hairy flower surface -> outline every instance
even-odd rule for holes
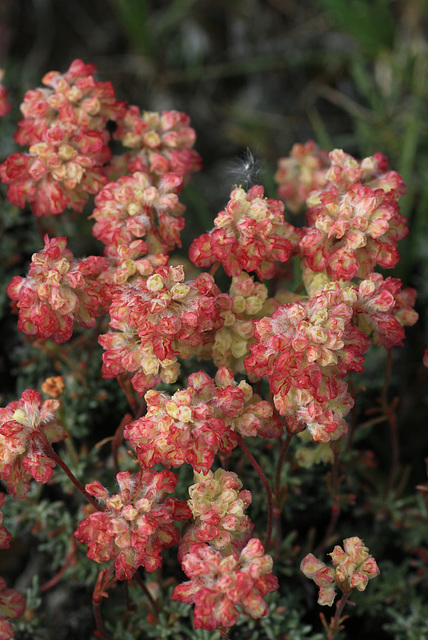
[[[165,498],[166,494],[174,492],[178,478],[171,472],[165,470],[161,472],[147,470],[139,473],[134,478],[129,471],[120,472],[117,476],[120,493],[111,495],[97,480],[86,485],[86,491],[106,505],[104,511],[96,511],[80,522],[74,535],[78,541],[88,545],[88,557],[100,563],[114,559],[116,577],[120,580],[130,579],[141,565],[150,573],[161,566],[161,551],[176,544],[179,538],[179,532],[173,521],[188,520],[192,515],[186,504],[175,498]]]
[[[63,440],[67,437],[63,429],[57,421],[56,412],[59,406],[59,400],[49,400],[42,402],[40,393],[36,390],[28,389],[23,392],[20,400],[11,402],[4,408],[0,408],[0,478],[6,483],[8,491],[18,498],[24,497],[29,490],[31,477],[40,483],[46,483],[51,477],[55,462],[43,452],[43,446],[45,442],[49,444]]]
[[[340,194],[345,194],[353,184],[359,183],[373,189],[380,189],[395,199],[399,198],[406,192],[406,188],[403,179],[397,172],[388,170],[388,160],[383,154],[377,153],[360,161],[340,149],[335,149],[329,153],[329,157],[331,165],[326,174],[327,182],[325,186],[327,191],[331,186],[335,186]],[[311,194],[307,204],[311,207],[317,201],[317,192]]]
[[[278,160],[278,168],[275,174],[274,179],[278,185],[278,196],[284,201],[287,208],[291,213],[298,213],[303,207],[309,194],[313,191],[322,189],[327,184],[327,170],[330,164],[328,152],[319,148],[312,139],[305,144],[298,143],[293,146],[289,157],[283,157]]]
[[[258,377],[267,376],[273,393],[286,396],[292,387],[309,390],[312,396],[320,403],[333,399],[339,394],[338,378],[342,378],[350,371],[363,371],[364,355],[371,343],[368,337],[351,324],[356,294],[351,288],[342,289],[337,283],[332,283],[315,292],[311,298],[281,306],[273,313],[272,318],[264,318],[256,323],[255,335],[258,341],[251,348],[251,354],[245,361],[246,368]]]
[[[337,395],[332,399],[322,402],[317,401],[308,390],[291,387],[286,395],[278,394],[274,395],[274,403],[280,414],[288,419],[287,430],[291,433],[307,429],[314,441],[325,443],[339,438],[348,432],[348,427],[344,418],[354,405],[354,401],[349,392],[347,384],[342,380],[337,380]]]
[[[308,218],[313,222],[313,226],[306,228],[304,236],[299,245],[303,256],[312,270],[316,272],[326,270],[328,276],[335,280],[350,280],[356,276],[362,278],[367,277],[377,264],[384,268],[393,268],[399,260],[397,242],[408,234],[407,221],[401,214],[396,201],[391,194],[387,194],[381,189],[374,190],[357,182],[342,196],[334,185],[330,190],[322,192],[317,196],[317,203],[308,212]]]
[[[66,237],[50,238],[46,235],[44,248],[41,252],[33,254],[30,269],[27,277],[15,276],[7,287],[7,293],[19,309],[18,329],[24,333],[44,339],[51,337],[56,343],[66,342],[72,335],[74,322],[86,328],[91,328],[105,303],[103,287],[97,276],[106,268],[105,258],[92,256],[81,260],[75,260],[71,251],[66,248],[67,241]]]
[[[195,605],[194,614],[194,627],[211,631],[218,628],[228,628],[234,625],[239,615],[237,606],[241,606],[243,612],[255,619],[268,615],[269,609],[263,596],[278,589],[278,581],[272,573],[272,558],[264,553],[263,544],[253,537],[239,555],[235,553],[226,556],[220,551],[205,544],[194,544],[182,560],[182,568],[190,580],[175,587],[171,598]]]
[[[84,64],[82,60],[77,59],[72,62],[68,71],[64,74],[54,71],[48,73],[43,77],[42,82],[46,87],[27,91],[20,109],[25,119],[18,123],[20,128],[14,136],[16,141],[23,146],[45,141],[48,128],[60,123],[70,123],[76,125],[80,128],[103,131],[108,121],[113,121],[123,114],[125,109],[125,103],[116,100],[113,88],[110,82],[95,81],[96,67],[89,64]]]
[[[336,567],[335,572],[336,581],[343,592],[347,592],[355,588],[361,591],[365,590],[369,580],[379,575],[380,571],[374,558],[369,554],[369,550],[361,539],[356,537],[347,538],[343,542],[344,549],[338,545],[335,546],[333,552],[329,554],[332,558],[333,564]]]
[[[116,182],[109,183],[98,194],[95,200],[96,208],[90,217],[96,220],[92,233],[106,245],[105,250],[106,255],[117,256],[119,247],[130,244],[139,239],[140,257],[145,254],[169,253],[177,246],[181,246],[179,233],[184,227],[184,219],[181,215],[186,207],[178,201],[178,194],[182,184],[182,177],[173,173],[163,174],[156,184],[148,173],[137,172],[130,176],[123,176]]]
[[[46,131],[43,141],[32,144],[28,154],[20,153],[11,154],[0,167],[0,177],[3,183],[8,184],[7,197],[11,203],[24,209],[26,201],[30,203],[36,216],[48,216],[62,213],[68,207],[78,212],[82,211],[90,195],[98,192],[107,181],[102,167],[109,160],[110,152],[106,144],[103,132],[82,128],[67,122],[52,126]]]
[[[369,554],[369,550],[359,537],[351,537],[343,541],[344,549],[337,544],[330,555],[335,568],[329,567],[323,562],[315,558],[313,554],[306,555],[301,562],[300,568],[306,577],[312,579],[320,587],[318,603],[322,605],[332,606],[335,598],[335,588],[339,587],[343,593],[350,593],[354,587],[361,591],[365,590],[369,580],[379,575],[380,571],[374,558]]]
[[[254,271],[261,279],[270,278],[275,274],[275,261],[286,262],[301,238],[301,231],[284,220],[284,205],[281,201],[264,198],[264,187],[255,185],[247,192],[241,188],[236,188],[231,192],[229,201],[224,210],[219,213],[214,222],[215,227],[210,233],[201,235],[194,240],[189,250],[189,256],[196,266],[205,267],[217,261],[221,262],[228,276],[238,276],[243,270],[249,272]]]
[[[126,372],[135,373],[131,382],[140,395],[147,389],[156,385],[160,379],[166,382],[175,382],[179,372],[178,356],[185,358],[189,356],[193,348],[201,343],[201,334],[220,327],[223,323],[220,313],[223,298],[210,275],[202,274],[193,280],[184,283],[184,271],[182,266],[157,268],[147,279],[141,278],[129,284],[118,287],[113,295],[110,310],[110,325],[112,332],[100,336],[99,341],[105,352],[103,356],[103,372],[105,377],[113,377]]]
[[[0,576],[0,640],[8,640],[15,637],[15,631],[12,625],[9,621],[11,619],[15,620],[19,618],[24,614],[26,607],[26,603],[24,598],[20,592],[12,588],[8,588],[4,579]]]
[[[358,297],[355,307],[355,311],[359,329],[372,336],[373,343],[384,346],[388,349],[398,345],[402,346],[402,341],[405,337],[403,325],[412,326],[418,320],[418,315],[413,308],[416,297],[416,290],[412,289],[401,290],[402,283],[399,279],[389,277],[384,279],[382,275],[377,273],[372,273],[358,285]]]
[[[145,396],[147,404],[147,415],[127,425],[124,434],[136,451],[141,464],[150,468],[157,463],[175,467],[187,462],[198,472],[207,473],[213,463],[215,454],[220,450],[230,454],[232,450],[237,444],[236,432],[246,436],[275,437],[282,433],[278,418],[274,416],[272,406],[254,394],[250,385],[244,381],[236,385],[232,371],[224,367],[218,370],[215,381],[202,371],[190,375],[187,382],[188,387],[175,393],[172,397],[163,392],[149,391]]]
[[[242,490],[242,483],[235,473],[218,468],[214,473],[210,470],[207,474],[195,473],[196,483],[189,487],[189,496],[188,505],[191,510],[193,518],[193,524],[186,532],[180,542],[178,559],[181,560],[185,554],[189,551],[191,544],[204,542],[215,548],[220,549],[226,554],[241,551],[250,538],[254,526],[248,516],[244,514],[244,510],[251,504],[252,498],[250,491]]]
[[[198,153],[192,148],[196,138],[196,133],[190,125],[190,118],[184,113],[176,111],[165,111],[161,113],[145,111],[141,113],[137,106],[129,106],[122,117],[118,121],[118,127],[114,134],[114,138],[121,141],[124,146],[132,149],[133,151],[117,158],[117,168],[124,173],[132,173],[136,171],[142,171],[154,174],[174,173],[185,178],[190,173],[201,169],[201,159]]]

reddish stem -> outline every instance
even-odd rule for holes
[[[342,622],[341,617],[344,607],[346,603],[349,598],[351,592],[347,592],[349,593],[344,593],[339,601],[336,606],[336,612],[334,617],[330,623],[330,628],[327,635],[327,640],[334,640],[337,631],[339,630],[340,624]]]
[[[43,434],[39,433],[38,436],[44,452],[47,456],[54,460],[64,471],[71,481],[82,494],[91,505],[98,511],[101,509],[93,497],[87,492],[83,486],[74,475],[65,462],[60,458],[46,438]]]
[[[67,569],[70,565],[75,557],[76,547],[76,541],[74,537],[72,537],[70,543],[70,550],[66,558],[62,567],[53,578],[40,587],[40,592],[44,592],[47,591],[56,585],[65,573]]]
[[[160,617],[159,616],[159,609],[155,601],[140,575],[139,576],[138,571],[134,574],[134,578],[137,582],[145,594],[150,603],[156,618]]]
[[[267,550],[271,542],[273,513],[273,497],[271,488],[267,479],[263,471],[249,450],[241,435],[237,434],[239,444],[243,452],[259,476],[266,490],[268,507],[268,521],[264,545],[265,550]]]
[[[289,447],[292,437],[288,432],[286,438],[282,445],[281,451],[278,459],[275,476],[275,483],[274,487],[275,495],[277,501],[279,504],[279,499],[281,487],[281,472]]]
[[[339,453],[334,447],[333,449],[334,457],[332,473],[333,477],[332,482],[332,496],[333,504],[332,504],[330,520],[327,530],[321,542],[316,549],[314,553],[317,556],[324,550],[336,526],[340,513],[339,478]]]

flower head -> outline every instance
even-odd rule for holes
[[[183,570],[190,579],[174,588],[172,599],[195,605],[194,616],[194,629],[213,630],[217,628],[228,628],[234,625],[239,615],[237,606],[241,606],[244,613],[255,619],[268,615],[269,609],[264,597],[267,593],[275,591],[278,587],[278,581],[272,573],[272,558],[264,553],[263,545],[258,539],[252,538],[240,554],[234,553],[226,555],[206,544],[194,544],[182,560]]]
[[[229,201],[224,210],[219,213],[214,222],[215,228],[208,234],[204,234],[193,241],[189,251],[189,256],[196,266],[208,266],[219,260],[229,276],[239,276],[242,270],[249,272],[254,271],[261,279],[273,277],[275,270],[275,261],[286,262],[301,238],[301,232],[284,220],[284,205],[281,201],[264,198],[264,187],[256,185],[247,192],[240,188],[236,188],[231,192]]]
[[[91,328],[105,303],[102,284],[97,278],[107,265],[104,258],[93,256],[80,260],[75,260],[71,251],[67,247],[66,237],[50,238],[46,235],[44,248],[41,252],[33,254],[28,276],[24,278],[15,276],[7,288],[8,295],[15,302],[19,312],[18,325],[19,330],[29,335],[34,335],[42,339],[51,337],[56,343],[66,342],[72,335],[74,322],[86,328]]]
[[[51,477],[55,462],[44,453],[44,442],[51,443],[60,441],[66,438],[66,434],[56,418],[56,412],[59,406],[59,400],[49,400],[42,402],[40,393],[36,390],[28,389],[23,392],[21,400],[11,402],[4,408],[0,408],[0,478],[6,482],[8,491],[18,498],[24,497],[29,490],[31,477],[41,483],[46,483]]]
[[[92,513],[84,520],[80,522],[74,535],[78,541],[88,545],[88,557],[97,562],[104,562],[114,559],[116,577],[120,580],[131,579],[138,567],[142,566],[150,573],[161,565],[160,552],[165,548],[175,545],[179,538],[179,532],[173,521],[187,520],[192,515],[186,504],[174,498],[164,499],[167,493],[173,493],[178,478],[171,472],[167,471],[158,472],[146,470],[133,477],[129,471],[120,472],[117,476],[120,493],[112,495],[97,481],[86,485],[86,491],[106,505],[104,510]]]

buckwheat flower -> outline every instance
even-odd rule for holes
[[[311,553],[303,558],[300,567],[305,576],[313,580],[320,587],[318,603],[322,605],[332,606],[335,598],[335,590],[337,586],[344,593],[350,593],[354,587],[361,591],[365,590],[369,580],[379,575],[380,571],[374,558],[369,554],[369,550],[359,537],[351,537],[343,541],[344,549],[336,545],[333,552],[328,554],[332,557],[334,568],[328,566],[323,562],[315,558]]]
[[[287,418],[287,428],[289,432],[307,429],[314,441],[325,443],[340,438],[348,432],[348,427],[344,418],[354,405],[354,401],[349,392],[347,384],[342,380],[337,380],[337,395],[332,399],[322,402],[317,401],[309,390],[291,387],[287,394],[274,394],[274,404],[279,413]]]
[[[242,490],[242,483],[234,472],[217,469],[214,473],[209,470],[207,474],[195,473],[195,484],[189,487],[189,494],[190,498],[187,503],[192,513],[193,523],[180,541],[178,557],[180,561],[190,548],[191,544],[205,542],[227,554],[234,552],[239,553],[249,540],[254,527],[249,517],[243,511],[251,504],[252,498],[250,491]]]
[[[308,218],[313,221],[313,226],[305,229],[305,234],[299,245],[303,256],[312,271],[319,272],[325,270],[330,278],[337,280],[350,280],[355,277],[366,278],[377,264],[384,268],[393,268],[400,259],[396,243],[407,235],[408,229],[406,225],[407,219],[402,216],[395,199],[380,189],[374,190],[356,183],[342,196],[335,187],[318,195],[318,203],[308,211]]]
[[[126,155],[127,167],[123,167],[126,173],[132,173],[136,171],[143,171],[158,175],[168,173],[173,173],[185,178],[190,173],[201,169],[201,159],[198,153],[192,148],[196,138],[196,133],[190,125],[190,118],[184,113],[176,111],[152,112],[141,112],[137,106],[128,106],[123,116],[118,119],[118,127],[114,134],[114,138],[121,141],[124,146],[132,149],[132,152]]]
[[[27,277],[15,276],[7,287],[8,296],[15,302],[19,312],[18,329],[29,335],[34,335],[42,339],[51,338],[58,343],[66,342],[72,335],[74,322],[86,328],[91,328],[105,303],[102,283],[97,279],[106,267],[105,258],[93,256],[80,260],[75,260],[71,251],[66,248],[67,241],[66,237],[50,238],[46,235],[44,248],[41,252],[33,254],[30,269]]]
[[[201,235],[194,240],[189,250],[189,257],[196,266],[206,267],[217,261],[221,262],[228,276],[238,276],[243,270],[248,272],[255,271],[260,279],[273,277],[276,269],[275,261],[286,262],[289,258],[301,237],[301,231],[284,220],[284,205],[281,201],[264,198],[264,187],[255,185],[247,192],[240,188],[236,188],[231,192],[229,201],[224,210],[219,213],[214,222],[215,227],[210,233]]]
[[[187,358],[201,341],[201,333],[219,328],[223,322],[220,313],[223,298],[210,274],[202,274],[193,280],[184,283],[184,271],[182,266],[157,268],[147,279],[141,278],[129,284],[117,287],[113,295],[110,310],[110,325],[112,332],[99,336],[99,342],[105,350],[103,357],[103,372],[105,377],[113,377],[126,372],[134,373],[131,383],[140,395],[147,389],[156,385],[160,379],[166,382],[175,382],[179,372],[177,357]]]
[[[301,562],[300,569],[307,578],[314,580],[315,584],[320,587],[319,592],[318,603],[323,606],[325,605],[332,606],[336,595],[335,590],[336,585],[335,580],[335,573],[333,568],[328,566],[323,562],[317,559],[314,555],[310,553],[305,556]]]
[[[3,514],[0,510],[0,549],[5,549],[10,548],[10,541],[12,540],[12,536],[6,528],[2,526],[3,518]],[[5,494],[0,491],[0,508],[2,508],[5,502]]]
[[[20,592],[12,588],[8,588],[4,579],[0,576],[0,640],[9,640],[15,637],[15,630],[13,626],[9,621],[18,619],[24,614],[26,607],[26,603],[24,598]]]
[[[46,130],[43,141],[32,144],[28,154],[18,153],[11,154],[0,167],[0,177],[3,183],[8,184],[7,196],[11,203],[24,209],[26,201],[30,203],[36,216],[48,216],[62,213],[68,207],[78,212],[82,211],[90,195],[97,193],[106,182],[102,166],[108,161],[110,154],[104,133],[100,131],[89,130],[67,122],[52,126]]]
[[[333,564],[336,567],[335,572],[335,577],[338,585],[345,594],[355,588],[361,591],[365,590],[369,580],[379,575],[380,571],[375,560],[369,553],[368,547],[366,547],[361,539],[355,536],[344,540],[343,543],[344,549],[338,545],[335,546],[333,552],[329,554],[332,558]]]
[[[50,444],[64,440],[67,436],[56,417],[56,412],[59,406],[59,400],[49,400],[42,402],[40,393],[36,390],[28,389],[23,392],[20,400],[11,402],[4,408],[0,408],[0,478],[6,483],[8,491],[18,498],[24,497],[29,490],[31,478],[42,484],[48,482],[52,475],[52,469],[56,463],[44,453],[42,445],[46,442]]]
[[[267,376],[273,393],[286,396],[291,388],[307,389],[319,403],[335,398],[339,393],[338,379],[344,377],[348,371],[363,371],[364,354],[371,343],[368,337],[351,324],[353,309],[357,296],[355,291],[351,288],[342,289],[337,283],[331,283],[323,289],[316,291],[311,298],[283,305],[274,312],[271,318],[264,318],[256,323],[255,334],[257,341],[251,348],[251,354],[245,361],[246,369],[258,377]]]
[[[389,350],[392,346],[403,345],[402,340],[406,337],[403,326],[411,326],[418,320],[418,315],[413,307],[416,297],[416,291],[412,289],[401,290],[402,283],[399,279],[389,277],[384,279],[382,275],[377,273],[372,273],[358,285],[358,299],[355,306],[355,312],[358,323],[358,327],[372,337],[373,342],[378,345],[382,345]]]
[[[186,207],[180,203],[178,196],[182,183],[182,177],[171,173],[163,174],[155,186],[152,177],[147,173],[137,172],[130,176],[122,176],[118,181],[107,184],[98,194],[95,199],[96,208],[90,217],[96,220],[93,230],[93,235],[104,243],[106,255],[117,256],[119,247],[140,241],[140,256],[146,254],[169,253],[177,246],[181,247],[180,232],[184,227],[184,219],[181,215]]]
[[[278,589],[278,581],[272,572],[272,558],[264,553],[263,545],[258,539],[252,538],[240,554],[234,553],[225,556],[221,551],[204,544],[194,544],[182,560],[182,568],[190,580],[175,587],[171,599],[195,605],[194,614],[194,629],[202,628],[209,631],[228,628],[235,624],[239,615],[237,607],[242,608],[242,612],[255,619],[266,616],[270,610],[264,599],[265,595]]]
[[[254,333],[254,320],[271,315],[274,309],[278,307],[280,303],[273,298],[269,299],[267,287],[263,283],[254,282],[253,278],[243,271],[239,276],[233,277],[229,292],[230,304],[224,314],[224,325],[214,333],[214,339],[212,349],[212,358],[216,367],[225,366],[230,368],[236,373],[245,373],[244,360],[249,354],[250,346],[255,342]]]
[[[48,73],[43,77],[42,82],[46,87],[27,91],[20,109],[25,119],[18,123],[19,129],[14,136],[16,141],[22,145],[30,145],[44,141],[49,128],[60,123],[71,123],[85,129],[104,131],[108,121],[115,121],[124,113],[125,103],[116,100],[113,88],[110,82],[95,81],[96,67],[92,65],[83,63],[81,59],[75,59],[72,63],[68,71],[64,74],[54,71]]]
[[[284,201],[288,211],[296,215],[303,207],[309,194],[313,191],[321,190],[327,184],[327,170],[330,165],[329,157],[327,151],[319,148],[312,139],[305,144],[298,143],[293,146],[289,157],[283,157],[278,160],[278,168],[274,176],[274,180],[278,185],[278,196]]]
[[[213,463],[215,454],[220,450],[230,454],[238,442],[236,433],[246,436],[278,437],[282,432],[278,418],[274,416],[272,406],[254,394],[250,385],[243,380],[237,385],[234,380],[232,371],[223,367],[218,372],[214,380],[202,371],[190,375],[187,382],[187,388],[177,391],[172,397],[163,392],[152,391],[146,392],[147,414],[129,424],[125,427],[124,436],[130,440],[131,445],[136,451],[140,464],[150,467],[157,463],[175,467],[187,462],[198,472],[207,473]]]
[[[354,184],[359,183],[372,189],[380,189],[395,199],[399,199],[406,191],[406,187],[402,178],[397,172],[388,170],[388,160],[383,154],[377,153],[360,161],[340,149],[335,149],[329,153],[329,157],[331,165],[326,174],[327,182],[325,186],[327,191],[331,186],[335,186],[341,195],[345,194]],[[317,198],[317,193],[312,193],[308,201],[310,208],[314,204]]]
[[[88,545],[88,558],[100,563],[114,559],[117,580],[130,580],[139,567],[143,566],[146,571],[151,572],[161,566],[161,553],[164,548],[173,546],[179,541],[179,533],[174,521],[188,520],[192,515],[186,504],[175,498],[164,497],[175,490],[177,478],[173,473],[165,470],[160,472],[145,470],[133,477],[129,471],[120,472],[116,477],[121,492],[111,495],[97,480],[86,485],[86,491],[100,501],[104,506],[104,510],[93,512],[84,520],[80,522],[74,535],[78,541]]]
[[[8,92],[7,88],[2,85],[4,74],[4,70],[0,68],[0,117],[7,115],[13,108],[12,104],[8,100]]]

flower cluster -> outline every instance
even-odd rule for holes
[[[88,545],[88,557],[98,562],[105,562],[114,559],[117,580],[131,579],[138,567],[142,566],[150,573],[161,565],[160,553],[165,548],[176,545],[179,538],[179,532],[173,521],[182,521],[191,518],[191,513],[186,504],[175,498],[164,499],[166,494],[174,492],[177,478],[173,473],[165,470],[161,472],[146,470],[133,477],[129,471],[120,472],[117,476],[120,493],[111,495],[97,480],[86,485],[86,491],[104,504],[106,509],[91,513],[86,519],[80,522],[74,535],[78,541]]]
[[[195,473],[195,484],[189,487],[189,496],[188,505],[192,513],[193,521],[191,526],[180,541],[178,560],[190,551],[190,546],[194,543],[207,543],[216,549],[220,549],[225,555],[235,552],[239,552],[249,540],[254,527],[249,517],[243,511],[251,504],[252,498],[251,493],[247,490],[242,490],[242,484],[236,473],[218,469],[214,473],[209,470],[207,474]]]
[[[281,201],[264,198],[264,187],[256,185],[247,192],[241,188],[236,188],[231,192],[229,201],[224,210],[219,213],[214,222],[215,227],[210,233],[201,235],[194,240],[189,250],[189,257],[197,267],[208,266],[217,261],[221,262],[228,276],[238,276],[242,270],[249,272],[254,271],[261,279],[273,277],[276,269],[275,261],[286,262],[301,238],[301,231],[284,220],[284,205]]]
[[[103,357],[103,372],[106,377],[113,377],[126,372],[134,373],[132,383],[135,389],[141,394],[147,389],[156,385],[159,381],[174,382],[177,378],[179,370],[177,356],[188,357],[194,347],[201,343],[203,333],[220,327],[223,323],[220,313],[223,298],[210,275],[202,274],[193,280],[184,283],[184,272],[182,266],[160,267],[150,276],[117,288],[113,295],[110,310],[110,326],[113,331],[99,336],[99,342],[105,350]]]
[[[270,404],[253,394],[251,386],[244,381],[236,384],[231,370],[223,367],[218,370],[215,381],[202,371],[189,375],[187,382],[187,388],[176,392],[172,397],[163,392],[150,391],[144,396],[147,403],[147,414],[127,425],[124,433],[137,453],[140,464],[150,468],[157,463],[175,467],[187,462],[198,472],[208,473],[213,463],[215,454],[220,450],[230,454],[237,443],[236,433],[247,436],[275,437],[280,435],[282,430]]]
[[[190,119],[187,114],[176,111],[165,111],[161,114],[147,111],[141,113],[137,106],[129,106],[118,120],[118,127],[114,134],[114,138],[121,141],[124,146],[133,149],[129,153],[113,158],[112,163],[112,173],[126,174],[141,171],[155,175],[160,175],[168,173],[174,173],[186,179],[189,173],[201,170],[201,159],[198,153],[192,148],[196,138],[196,133],[190,125]]]
[[[27,201],[32,205],[33,211],[36,216],[60,214],[68,207],[78,212],[82,211],[89,195],[97,193],[106,181],[101,166],[109,159],[110,153],[101,132],[89,130],[85,132],[71,122],[50,127],[46,132],[44,140],[31,146],[29,154],[13,153],[0,167],[0,177],[3,183],[8,183],[7,196],[11,203],[24,208]]]
[[[403,345],[402,341],[405,336],[403,326],[412,326],[418,320],[418,315],[413,308],[416,297],[416,290],[408,288],[401,292],[401,281],[396,278],[389,278],[384,279],[382,275],[377,273],[372,273],[357,286],[358,297],[355,307],[356,316],[360,330],[365,331],[368,335],[372,335],[373,344],[382,345],[388,349],[394,346]]]
[[[0,478],[6,483],[8,491],[18,498],[24,497],[29,490],[31,477],[40,483],[45,483],[52,477],[52,469],[56,464],[45,452],[51,443],[58,442],[66,438],[66,434],[56,418],[56,412],[59,406],[59,400],[49,400],[42,402],[40,393],[36,390],[28,389],[23,392],[21,400],[11,402],[4,408],[0,408]]]
[[[43,82],[48,88],[28,91],[21,107],[24,118],[19,124],[20,128],[14,136],[18,144],[30,146],[29,153],[13,153],[0,167],[0,179],[8,185],[7,195],[10,201],[22,208],[29,202],[36,216],[59,214],[68,207],[78,212],[82,211],[90,193],[95,195],[106,182],[103,167],[110,158],[110,151],[107,145],[109,137],[106,128],[107,120],[118,118],[125,105],[116,101],[112,87],[109,83],[95,81],[93,77],[96,70],[92,65],[86,65],[80,60],[75,60],[66,74],[51,72],[44,77]]]
[[[275,591],[278,587],[278,581],[272,572],[272,558],[265,554],[261,542],[253,537],[241,552],[224,555],[221,551],[204,544],[195,544],[191,546],[189,553],[184,556],[182,563],[183,570],[191,580],[176,586],[171,597],[189,604],[195,604],[194,615],[194,627],[209,630],[220,628],[228,628],[234,625],[239,615],[237,606],[241,607],[243,612],[255,619],[265,616],[270,609],[263,598],[267,593]]]
[[[343,593],[349,593],[355,588],[360,591],[365,590],[369,580],[379,575],[380,571],[374,558],[369,554],[369,550],[359,537],[351,537],[343,541],[344,549],[337,544],[330,555],[335,568],[329,567],[317,559],[313,554],[309,554],[303,558],[300,567],[305,576],[313,580],[320,589],[318,601],[320,605],[332,606],[336,595],[335,588],[339,587]]]
[[[300,396],[289,397],[288,393],[295,394],[294,389],[307,390],[310,394],[303,397],[305,409],[316,433],[318,428],[324,432],[324,436],[316,438],[325,441],[328,432],[334,432],[341,423],[342,418],[352,405],[352,400],[346,396],[346,387],[338,382],[350,371],[363,371],[364,354],[370,345],[370,339],[351,323],[357,296],[353,288],[342,288],[336,283],[331,283],[316,292],[307,300],[298,301],[281,306],[273,313],[272,318],[264,318],[256,323],[255,334],[257,341],[251,348],[251,355],[244,361],[247,369],[259,377],[266,375],[269,380],[276,407],[283,415],[287,415],[289,409],[300,403]],[[314,424],[336,424],[333,430],[319,427]],[[336,398],[340,400],[335,407],[324,404]],[[337,419],[332,419],[331,411],[336,411]],[[320,409],[328,412],[324,417],[320,414]],[[344,407],[341,414],[340,405]]]
[[[325,270],[330,278],[349,280],[355,277],[365,278],[377,264],[385,268],[392,268],[398,263],[399,255],[396,243],[407,235],[406,219],[400,213],[397,202],[392,196],[379,189],[374,190],[357,182],[342,196],[334,185],[330,190],[322,192],[316,197],[319,202],[308,213],[314,221],[314,226],[307,228],[304,236],[300,243],[300,249],[310,268],[315,272]]]
[[[24,119],[19,122],[19,129],[14,136],[16,141],[22,146],[29,145],[44,141],[47,132],[52,126],[69,123],[77,126],[82,131],[104,131],[108,121],[115,121],[124,113],[125,103],[116,100],[113,88],[110,82],[95,81],[96,68],[94,65],[86,64],[80,59],[76,59],[71,64],[67,72],[62,74],[56,71],[49,72],[41,79],[45,87],[27,91],[21,109]]]
[[[293,146],[289,157],[283,157],[278,160],[278,168],[275,174],[274,178],[278,186],[278,195],[285,203],[288,211],[295,214],[301,210],[311,192],[322,189],[327,184],[327,177],[326,173],[330,163],[327,151],[320,149],[312,139],[305,144],[297,143]]]
[[[105,260],[100,257],[91,256],[85,259],[75,260],[71,251],[66,248],[67,241],[66,237],[50,238],[45,235],[45,247],[41,252],[33,254],[28,276],[24,278],[15,276],[7,288],[8,295],[15,302],[19,311],[18,328],[25,333],[43,339],[50,337],[57,343],[65,342],[71,337],[74,323],[87,328],[91,328],[105,303],[103,286],[97,277],[105,270]]]
[[[15,631],[12,625],[9,621],[10,619],[15,620],[19,618],[24,614],[26,607],[26,603],[24,598],[20,592],[12,588],[8,588],[4,579],[0,576],[0,640],[8,640],[15,637]]]
[[[254,320],[267,316],[271,316],[273,311],[280,304],[273,298],[268,299],[268,290],[264,284],[257,282],[243,271],[239,276],[233,277],[229,291],[230,305],[224,313],[224,325],[214,333],[212,347],[210,355],[217,367],[226,366],[230,368],[236,373],[245,373],[244,360],[249,354],[250,347],[254,342]]]
[[[139,257],[145,254],[169,253],[177,246],[181,246],[179,233],[184,228],[184,219],[181,215],[186,208],[179,201],[177,193],[181,189],[182,179],[179,175],[170,173],[163,174],[155,186],[150,175],[142,172],[137,172],[132,175],[126,175],[107,185],[97,194],[95,201],[96,207],[91,217],[96,220],[93,230],[93,235],[104,243],[106,255],[117,257],[120,247],[126,247],[138,241]]]

